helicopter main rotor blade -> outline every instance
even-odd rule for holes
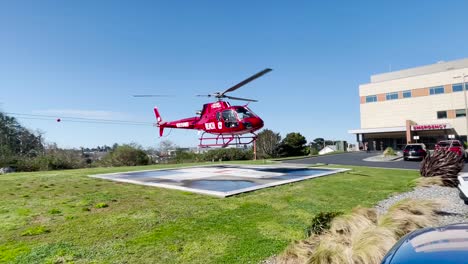
[[[220,94],[220,96],[224,96],[226,93],[234,91],[239,88],[254,80],[271,71],[273,70],[269,68],[267,68],[257,73],[241,82],[224,91],[224,92]]]
[[[257,100],[244,98],[236,97],[228,96],[224,95],[224,97],[229,99],[236,100],[246,101],[253,102],[258,102]]]

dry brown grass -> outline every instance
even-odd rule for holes
[[[354,213],[365,216],[373,222],[377,222],[378,216],[377,211],[373,208],[357,207],[352,210],[353,214]]]
[[[311,257],[312,253],[311,249],[316,248],[320,242],[321,236],[313,235],[308,238],[294,243],[289,246],[283,253],[276,258],[276,263],[291,264],[307,263]]]
[[[353,239],[352,246],[352,263],[367,264],[379,263],[385,255],[397,241],[395,234],[390,230],[386,228],[377,226],[373,226],[360,233],[355,235]]]
[[[400,237],[414,230],[433,225],[437,220],[436,209],[440,206],[439,202],[427,200],[403,200],[391,207],[387,213],[379,219],[379,225],[387,228],[391,230]]]
[[[317,264],[327,263],[334,264],[339,264],[352,263],[351,253],[351,248],[347,245],[343,243],[343,235],[335,235],[330,233],[326,233],[320,237],[320,242],[314,250],[309,259],[306,263]]]
[[[423,200],[404,200],[391,207],[385,215],[378,217],[375,209],[361,208],[356,208],[352,213],[336,217],[332,222],[329,230],[320,235],[314,235],[302,241],[297,242],[292,245],[281,255],[276,259],[277,263],[297,264],[301,263],[324,264],[370,264],[379,263],[385,255],[400,237],[416,229],[433,225],[436,220],[436,211],[440,205],[439,202]]]
[[[437,176],[433,176],[435,177],[421,177],[414,180],[415,185],[419,187],[429,187],[434,185],[439,186],[445,186],[441,177]]]
[[[351,236],[357,233],[362,232],[362,230],[374,225],[374,222],[365,215],[363,215],[358,212],[354,212],[347,215],[340,216],[336,218],[332,221],[330,229],[330,233],[336,236],[342,235],[345,237],[351,238]]]

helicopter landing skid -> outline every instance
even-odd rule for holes
[[[253,142],[257,139],[257,135],[254,133],[249,133],[252,135],[226,135],[222,134],[218,135],[215,137],[204,137],[204,136],[206,132],[205,131],[199,139],[200,141],[199,147],[203,148],[216,147],[220,147],[224,148],[231,145],[247,145]]]

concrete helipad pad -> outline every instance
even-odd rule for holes
[[[286,165],[264,166],[236,165],[220,165],[218,166],[209,166],[191,167],[176,169],[153,170],[93,175],[91,177],[151,186],[182,190],[221,197],[225,197],[241,193],[288,183],[329,175],[348,170],[348,169],[311,168]]]

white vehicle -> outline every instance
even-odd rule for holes
[[[462,200],[464,200],[465,204],[468,204],[468,173],[460,173],[458,177],[459,183],[459,185],[457,186],[459,190],[459,195]]]

